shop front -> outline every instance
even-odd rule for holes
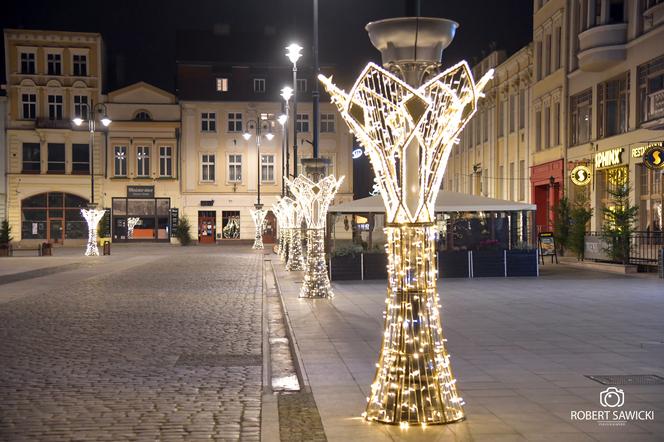
[[[538,231],[551,231],[553,227],[553,221],[555,217],[555,208],[563,195],[564,171],[564,161],[561,159],[537,165],[531,167],[531,187],[532,197],[531,201],[537,206],[536,215],[536,223]]]
[[[67,240],[83,240],[87,238],[87,225],[81,214],[81,209],[88,207],[88,200],[79,196],[64,192],[45,192],[25,198],[21,202],[21,241],[47,242],[61,245]]]
[[[113,241],[120,242],[144,241],[161,242],[170,242],[171,231],[170,216],[170,198],[154,198],[154,186],[127,186],[127,197],[112,197],[112,234]]]
[[[664,159],[659,152],[664,151],[664,141],[653,141],[631,147],[631,159],[634,163],[636,175],[634,189],[636,197],[636,203],[639,207],[639,229],[648,232],[662,232],[664,226],[663,222],[664,180],[664,167],[661,163]],[[643,158],[650,153],[652,157],[647,160]]]

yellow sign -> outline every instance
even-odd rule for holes
[[[598,169],[610,167],[622,164],[622,153],[624,149],[620,147],[596,153],[595,156],[595,168]]]
[[[570,174],[571,181],[578,186],[584,186],[589,184],[591,180],[591,176],[592,176],[590,168],[584,165],[578,165],[574,167]]]
[[[653,147],[662,147],[663,143],[664,142],[660,141],[658,142],[654,142],[650,143],[640,146],[632,148],[631,153],[632,158],[640,158],[644,155],[646,151]]]
[[[653,145],[646,150],[643,155],[643,163],[649,168],[655,170],[664,169],[664,148],[661,143],[658,145]]]

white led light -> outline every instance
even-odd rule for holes
[[[97,227],[99,222],[103,217],[105,213],[105,210],[92,208],[94,209],[81,209],[81,213],[88,225],[88,240],[86,248],[85,256],[99,256],[99,251],[97,243]]]
[[[261,209],[251,209],[250,211],[252,219],[255,225],[255,240],[252,248],[258,250],[264,249],[262,238],[263,232],[263,224],[268,211]]]

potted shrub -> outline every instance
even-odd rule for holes
[[[181,216],[178,221],[178,224],[175,230],[175,235],[179,241],[182,246],[186,246],[190,244],[192,240],[190,229],[190,224],[186,216]]]
[[[0,226],[0,256],[11,256],[11,244],[12,239],[11,232],[11,227],[9,224],[8,220],[3,220]]]

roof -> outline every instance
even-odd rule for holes
[[[435,207],[435,212],[458,212],[495,211],[509,211],[536,210],[536,205],[473,195],[462,193],[441,190],[438,195]],[[333,206],[329,209],[329,213],[384,213],[385,209],[381,195],[377,195]]]

